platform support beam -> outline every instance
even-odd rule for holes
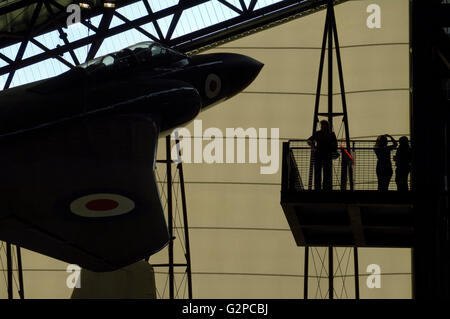
[[[309,246],[305,246],[304,266],[304,299],[308,299],[308,290],[309,272]]]
[[[166,138],[166,157],[167,161],[166,165],[167,173],[167,196],[168,218],[169,244],[168,248],[169,268],[169,298],[174,300],[174,267],[173,262],[174,264],[173,253],[173,221],[172,198],[172,169],[171,171],[172,163],[171,159],[170,138],[169,134]]]
[[[10,243],[6,243],[7,271],[7,283],[8,299],[13,299],[13,278],[12,259],[11,245]]]
[[[22,261],[21,252],[21,248],[18,246],[16,246],[17,261],[18,269],[19,287],[19,295],[20,299],[24,299],[24,293],[23,274]]]
[[[187,278],[188,290],[188,298],[192,300],[192,286],[191,265],[190,246],[189,231],[187,213],[187,208],[185,191],[184,182],[184,175],[183,171],[182,162],[180,161],[177,166],[179,173],[180,187],[182,203],[183,219],[184,229],[185,241],[185,245],[186,253],[185,251],[186,265]],[[177,139],[175,144],[179,145],[179,140]],[[178,150],[179,154],[177,154],[181,157],[180,149]]]
[[[334,299],[334,276],[333,257],[333,248],[334,247],[330,246],[328,248],[328,264],[329,268],[328,272],[329,286],[329,298],[330,300]]]
[[[14,265],[13,262],[14,258],[13,251],[13,246],[11,243],[5,242],[6,250],[6,270],[7,274],[6,279],[7,299],[14,299],[14,287],[15,277],[14,271],[16,271],[18,284],[18,293],[20,299],[24,299],[24,289],[23,274],[22,263],[21,250],[19,246],[16,246],[16,255],[17,269],[14,269]]]
[[[359,269],[358,252],[358,248],[356,247],[353,248],[354,258],[354,274],[355,292],[355,299],[359,300],[360,299],[359,286]]]

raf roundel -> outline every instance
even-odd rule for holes
[[[106,193],[101,194],[94,194],[83,196],[71,202],[70,207],[71,212],[79,216],[91,218],[106,217],[121,215],[131,212],[135,207],[135,203],[130,199],[121,195]]]
[[[220,92],[221,88],[221,79],[215,74],[209,74],[206,79],[205,84],[205,92],[207,97],[211,99],[216,97]]]

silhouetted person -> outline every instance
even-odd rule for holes
[[[320,123],[321,129],[308,139],[308,143],[312,148],[314,152],[314,184],[316,190],[322,190],[322,169],[323,171],[323,190],[332,190],[332,153],[337,150],[337,141],[335,133],[331,131],[328,121],[322,120]]]
[[[391,151],[397,147],[397,143],[393,137],[387,134],[385,135],[380,135],[377,139],[374,149],[378,160],[377,163],[376,170],[378,181],[378,191],[387,191],[388,189],[393,172],[391,160]],[[388,138],[390,138],[393,145],[388,146]]]
[[[394,161],[396,162],[395,180],[397,185],[397,189],[400,191],[408,191],[408,176],[411,170],[411,164],[412,154],[411,149],[409,145],[408,137],[404,136],[399,139],[399,146],[396,153],[394,157]]]

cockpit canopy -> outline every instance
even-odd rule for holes
[[[117,52],[98,57],[78,66],[79,67],[84,69],[89,72],[111,66],[131,66],[139,64],[150,64],[154,67],[174,63],[184,65],[188,63],[188,56],[159,44],[159,43],[149,41],[135,44]]]

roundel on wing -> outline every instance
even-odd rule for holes
[[[216,97],[220,92],[221,88],[221,79],[215,74],[209,74],[206,79],[205,84],[205,92],[207,97],[211,99]]]
[[[76,199],[70,203],[70,211],[78,216],[94,218],[115,216],[125,214],[131,212],[135,207],[135,203],[130,199],[121,195],[107,193],[86,195]]]

